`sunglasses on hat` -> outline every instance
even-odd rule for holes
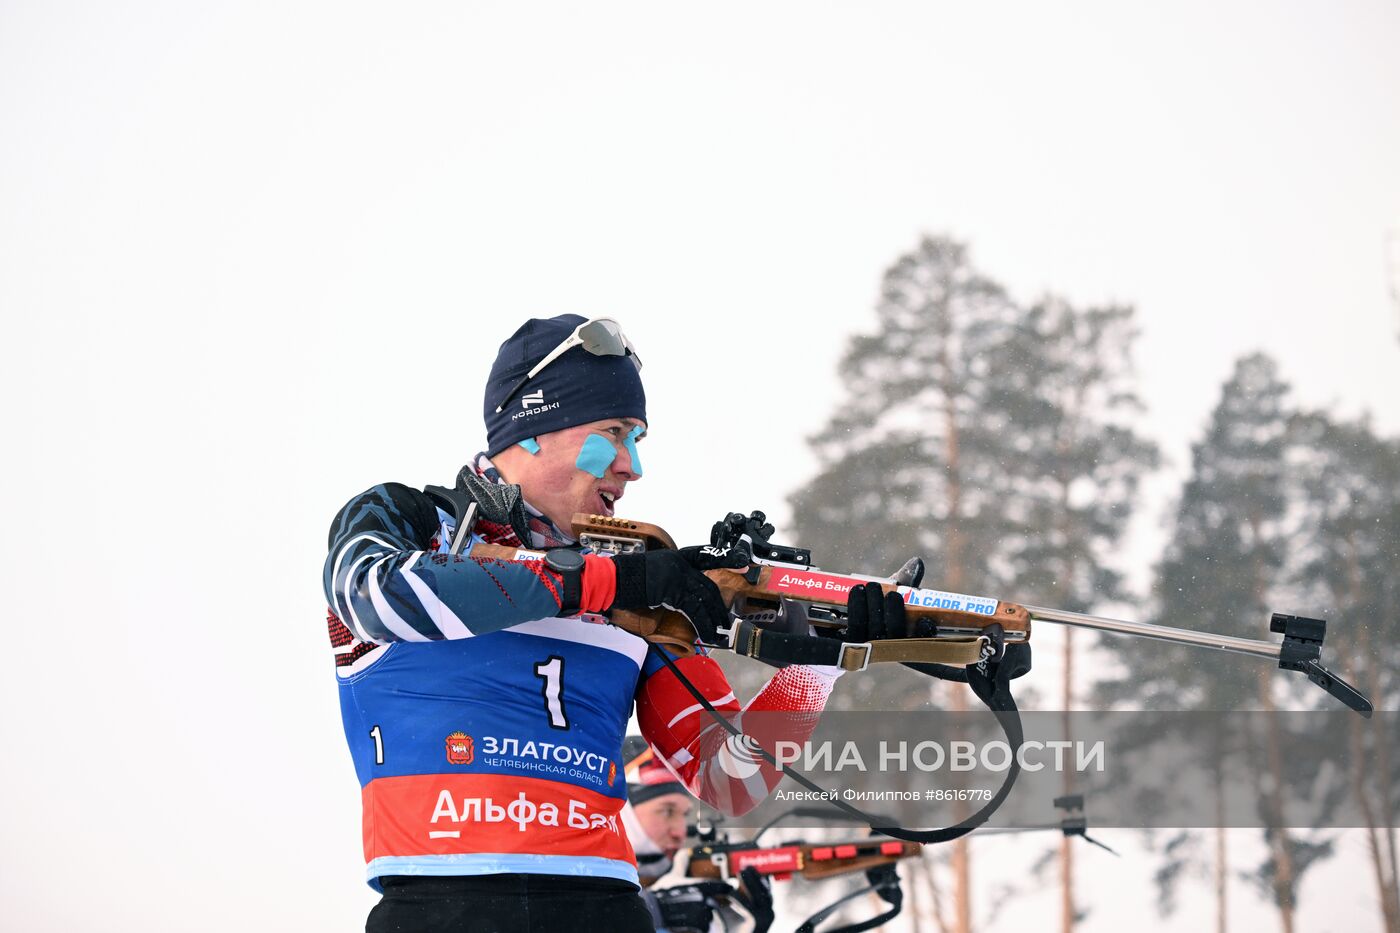
[[[630,358],[639,371],[643,365],[635,349],[623,333],[618,323],[611,318],[596,318],[580,324],[562,341],[545,356],[521,379],[510,389],[495,410],[499,414],[516,394],[522,388],[543,369],[573,347],[578,346],[597,356],[625,356]]]

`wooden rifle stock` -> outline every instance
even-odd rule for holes
[[[833,618],[812,618],[812,624],[840,629],[844,625],[835,615],[844,612],[850,586],[873,582],[887,592],[897,591],[897,585],[884,579],[828,572],[813,568],[780,564],[754,563],[746,570],[714,569],[705,573],[718,586],[724,603],[740,615],[777,610],[784,599],[833,610]],[[1025,607],[998,599],[990,612],[985,600],[981,613],[951,607],[952,600],[937,600],[934,591],[919,591],[930,594],[930,606],[906,601],[906,615],[912,631],[919,620],[931,619],[943,634],[974,635],[993,623],[1002,625],[1007,643],[1025,642],[1030,637],[1031,615]],[[572,518],[575,537],[598,548],[620,551],[676,547],[672,537],[657,525],[639,521],[579,513]],[[683,615],[663,609],[612,614],[612,622],[649,640],[690,644],[694,639],[693,629]]]
[[[877,584],[886,592],[896,592],[898,586],[883,579],[835,573],[795,565],[756,563],[745,570],[716,569],[704,572],[717,585],[725,605],[741,616],[778,610],[783,600],[791,600],[829,611],[810,618],[813,625],[837,629],[844,627],[839,614],[844,613],[849,589],[856,584]],[[941,594],[936,591],[922,590],[930,604],[906,600],[906,615],[912,632],[920,619],[932,619],[941,635],[976,635],[989,625],[1001,624],[1007,644],[1029,640],[1032,617],[1025,607],[1010,602],[983,600],[980,613],[957,608],[957,594]],[[580,543],[597,551],[617,554],[676,547],[668,532],[650,523],[580,512],[573,517],[573,533]],[[614,610],[608,613],[609,622],[649,641],[662,644],[681,656],[693,654],[696,632],[684,614],[663,608],[643,610]],[[543,559],[543,551],[480,543],[470,550],[472,558],[508,561]]]

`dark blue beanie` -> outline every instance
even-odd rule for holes
[[[487,452],[490,457],[527,438],[599,420],[628,417],[646,421],[645,396],[638,369],[630,357],[594,355],[580,346],[572,347],[529,380],[496,412],[505,395],[530,369],[588,319],[568,313],[548,319],[530,319],[501,345],[486,385],[483,411],[487,434]]]

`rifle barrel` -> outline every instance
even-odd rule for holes
[[[1196,646],[1278,660],[1280,656],[1280,645],[1261,640],[1249,639],[1111,618],[1042,607],[1024,606],[1035,620],[1059,623],[1074,626]]]

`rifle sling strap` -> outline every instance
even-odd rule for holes
[[[895,638],[862,643],[846,643],[834,638],[805,636],[763,629],[746,620],[739,620],[731,630],[731,648],[738,654],[774,664],[827,665],[853,672],[860,671],[875,663],[904,663],[941,664],[962,667],[978,663],[986,639],[981,637]]]
[[[859,933],[878,928],[901,913],[903,895],[899,885],[898,875],[893,870],[893,866],[887,866],[892,871],[867,886],[850,892],[811,916],[798,927],[795,933],[815,933],[816,926],[825,920],[847,903],[867,894],[876,893],[893,905],[889,910],[875,917],[831,929],[823,933]]]

